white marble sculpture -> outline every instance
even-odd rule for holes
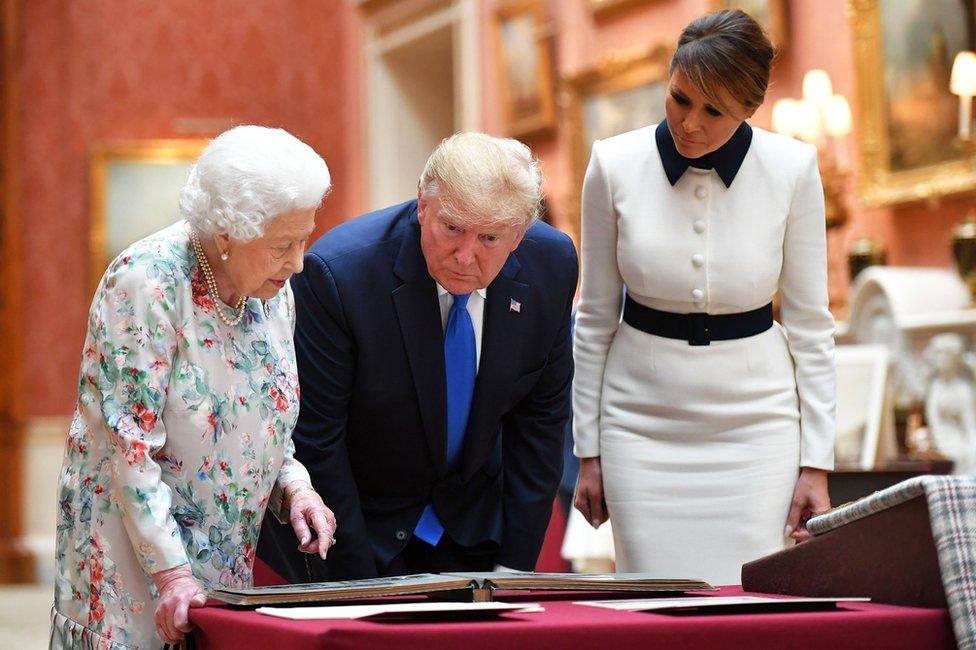
[[[974,384],[972,371],[974,360],[972,353],[966,353],[964,337],[954,333],[943,333],[932,337],[925,349],[923,357],[932,370],[931,380],[928,386],[925,410],[926,420],[936,449],[954,461],[954,474],[976,474],[976,384]]]
[[[891,361],[890,390],[895,406],[906,409],[924,400],[928,376],[920,354],[933,336],[950,332],[976,338],[976,310],[970,307],[971,298],[966,286],[953,269],[872,266],[859,274],[851,295],[849,320],[846,326],[848,341],[838,337],[838,342],[883,344],[888,347]]]
[[[898,451],[895,442],[892,407],[909,411],[926,400],[930,377],[929,366],[923,360],[923,352],[933,337],[947,333],[961,335],[965,341],[976,341],[976,313],[968,289],[953,268],[918,268],[873,266],[860,273],[852,290],[848,323],[839,324],[838,342],[883,344],[889,349],[888,394],[877,456],[879,465],[895,457]],[[914,443],[913,432],[908,431],[909,441]]]

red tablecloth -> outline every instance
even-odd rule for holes
[[[199,650],[266,648],[295,648],[429,650],[448,648],[510,650],[517,648],[598,648],[602,650],[622,650],[633,648],[701,649],[706,648],[741,649],[773,648],[777,650],[814,648],[831,650],[875,648],[917,650],[955,647],[947,610],[913,608],[869,603],[844,605],[840,611],[792,613],[684,615],[620,612],[572,604],[572,600],[545,600],[551,596],[538,595],[527,599],[543,604],[545,613],[507,614],[494,621],[448,622],[292,621],[221,605],[191,610],[191,620],[197,627],[196,640]],[[723,587],[717,595],[737,595],[743,593],[739,587]],[[512,602],[527,600],[525,596],[499,599]]]

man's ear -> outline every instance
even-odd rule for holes
[[[423,226],[426,218],[426,211],[429,204],[426,199],[418,188],[418,192],[417,199],[418,203],[417,210],[418,221]]]

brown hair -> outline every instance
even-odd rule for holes
[[[768,83],[775,51],[769,39],[758,22],[741,10],[722,10],[699,17],[686,26],[679,39],[677,48],[671,60],[669,74],[677,68],[711,104],[728,112],[717,91],[721,87],[748,109],[755,109],[763,102]]]

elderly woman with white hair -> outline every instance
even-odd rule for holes
[[[326,163],[307,145],[282,130],[243,125],[225,132],[210,143],[192,170],[180,196],[181,221],[130,246],[109,265],[93,298],[82,358],[78,402],[68,436],[59,484],[55,600],[52,616],[51,647],[156,647],[180,641],[189,630],[188,607],[203,606],[209,588],[251,586],[255,547],[265,509],[291,521],[301,551],[324,556],[334,540],[335,518],[311,486],[307,471],[294,457],[291,436],[298,414],[299,387],[293,341],[295,310],[288,277],[302,270],[304,247],[314,228],[314,214],[331,186]]]

